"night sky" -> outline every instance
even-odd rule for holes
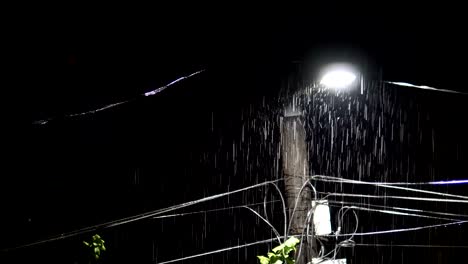
[[[284,82],[299,65],[313,73],[324,64],[335,61],[348,61],[359,66],[369,79],[407,82],[465,92],[465,64],[467,59],[465,18],[457,7],[397,6],[358,6],[353,3],[318,3],[307,6],[288,6],[269,4],[261,7],[197,4],[151,7],[136,9],[123,6],[87,7],[79,6],[14,8],[6,19],[3,40],[4,83],[2,137],[2,174],[0,183],[2,206],[0,245],[1,249],[18,246],[87,226],[173,205],[270,179],[261,168],[249,170],[250,176],[240,176],[229,162],[233,143],[238,141],[247,118],[253,118],[252,109],[267,112],[277,111],[264,106],[274,102]],[[109,250],[103,263],[152,263],[155,258],[161,261],[265,238],[271,234],[249,214],[232,212],[229,216],[221,215],[206,219],[198,218],[167,220],[163,223],[150,220],[101,231]],[[416,163],[436,167],[436,174],[449,179],[466,177],[468,156],[465,124],[468,111],[465,106],[468,96],[404,91],[397,87],[398,106],[421,105],[414,108],[432,118],[425,129],[441,131],[437,136],[440,148],[436,158],[427,153],[414,159]],[[82,242],[92,233],[73,238],[1,253],[0,263],[23,263],[30,261],[56,263],[82,263]],[[389,253],[388,249],[365,248],[376,262],[380,255],[405,257],[381,260],[377,263],[405,263],[429,252],[418,250],[403,254],[401,248]],[[142,98],[137,95],[157,88],[173,80],[200,70],[206,70],[202,74],[181,82],[152,97]],[[428,263],[448,263],[448,255],[459,260],[462,250],[449,249],[426,255]],[[76,118],[66,118],[68,114],[86,111],[131,98],[136,100],[100,113]],[[235,205],[262,196],[261,192],[246,198],[241,197],[193,208],[193,211]],[[244,250],[227,255],[195,260],[189,263],[242,262]],[[442,235],[433,243],[467,245],[459,236]],[[231,227],[239,228],[239,220],[243,226],[253,222],[256,235],[246,226],[235,237]],[[430,148],[425,144],[415,147],[414,153],[424,153]],[[410,244],[430,244],[419,237],[412,237]],[[255,263],[255,249],[249,249],[249,262]],[[45,125],[36,125],[33,121],[54,118]],[[167,241],[155,252],[154,242],[159,240]],[[248,163],[239,163],[238,171],[247,171]],[[363,251],[356,250],[362,261],[350,263],[364,263]],[[202,242],[203,232],[214,233]],[[397,152],[396,159],[406,156]],[[275,215],[279,224],[282,215]]]

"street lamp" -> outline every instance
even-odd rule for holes
[[[336,66],[328,69],[323,75],[321,79],[320,84],[327,88],[330,88],[339,90],[344,89],[349,87],[353,84],[356,79],[356,74],[348,67]]]

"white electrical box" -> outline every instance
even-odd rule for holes
[[[330,211],[329,207],[328,202],[327,200],[317,200],[312,202],[312,206],[315,207],[313,218],[314,227],[315,235],[328,235],[332,233],[331,223],[330,216]]]

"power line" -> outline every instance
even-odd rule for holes
[[[279,180],[268,181],[239,189],[219,194],[188,202],[177,205],[140,214],[116,220],[87,227],[59,235],[54,237],[15,247],[3,249],[0,251],[7,252],[13,250],[34,246],[75,236],[95,231],[95,230],[109,228],[146,219],[169,212],[173,211],[197,204],[213,200],[219,198],[246,191],[252,189],[264,186],[278,182]]]
[[[199,71],[195,72],[185,76],[183,76],[171,82],[156,89],[140,94],[133,98],[114,103],[109,104],[95,109],[77,113],[69,114],[62,116],[65,118],[71,118],[89,115],[113,108],[133,101],[140,97],[146,97],[155,95],[163,91],[169,87],[177,83],[187,79],[204,72],[204,69]],[[50,118],[39,120],[33,121],[33,124],[38,125],[44,125],[51,121],[55,119],[55,117],[48,117]]]

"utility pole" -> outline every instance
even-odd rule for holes
[[[281,122],[281,148],[282,162],[286,201],[289,212],[290,229],[288,234],[301,236],[306,225],[307,212],[311,209],[311,190],[307,187],[299,194],[301,187],[307,182],[309,173],[309,162],[306,138],[306,131],[304,121],[302,105],[298,102],[299,98],[293,92],[293,96],[287,96],[283,116]],[[297,256],[297,264],[304,264],[312,261],[312,258],[317,256],[317,250],[312,238],[312,243],[308,245],[306,237],[300,237],[303,241],[300,256]],[[288,85],[298,86],[300,85],[297,77],[288,79]],[[300,72],[296,70],[294,76],[299,76]],[[296,207],[296,199],[299,197]],[[294,209],[294,215],[291,214]]]

